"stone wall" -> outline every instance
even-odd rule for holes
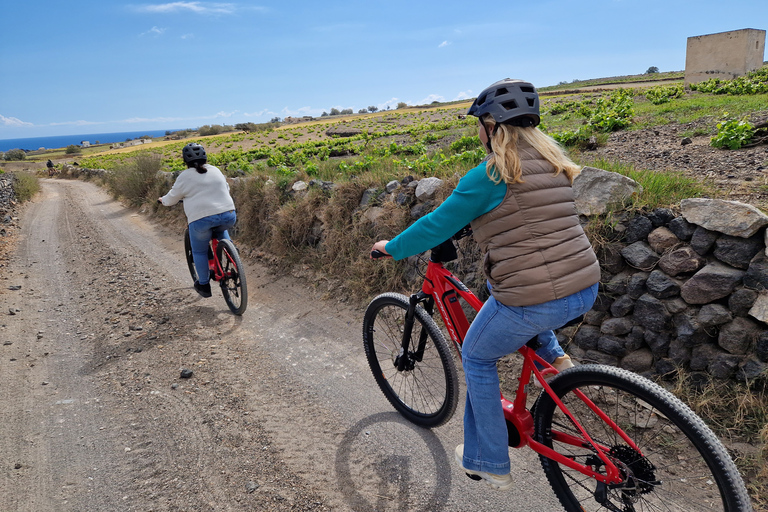
[[[687,40],[685,74],[685,84],[695,83],[714,78],[729,80],[761,67],[764,59],[766,30],[744,29],[707,35],[689,37]]]
[[[15,215],[14,208],[16,204],[16,198],[13,186],[15,178],[14,174],[0,174],[0,237],[5,237],[8,233],[11,227],[15,225],[16,220]]]
[[[600,253],[603,276],[598,300],[572,339],[568,350],[575,358],[619,366],[640,373],[673,374],[679,367],[697,373],[704,378],[751,380],[766,377],[768,354],[768,259],[766,255],[765,230],[768,218],[751,206],[733,202],[704,199],[689,199],[682,202],[680,215],[664,208],[635,216],[619,227],[624,231],[620,241],[607,245]]]

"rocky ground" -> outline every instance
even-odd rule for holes
[[[584,152],[584,156],[632,164],[638,169],[646,169],[679,172],[711,184],[721,194],[721,198],[743,202],[768,210],[768,144],[737,150],[716,149],[710,146],[711,134],[706,132],[712,129],[714,121],[705,119],[685,124],[673,124],[646,129],[615,133],[610,136],[607,143],[596,150]],[[768,111],[754,114],[750,120],[754,125],[768,120]]]

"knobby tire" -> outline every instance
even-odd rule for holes
[[[239,255],[233,243],[228,239],[222,239],[218,241],[217,252],[217,256],[223,272],[223,277],[220,283],[222,292],[225,300],[232,313],[236,315],[241,315],[245,312],[247,305],[247,290],[245,274]]]
[[[363,334],[364,347],[369,366],[377,383],[388,400],[405,418],[417,425],[430,428],[442,425],[450,419],[456,409],[459,390],[458,375],[451,348],[435,322],[421,306],[417,306],[408,354],[409,360],[408,368],[399,372],[396,363],[401,351],[403,329],[406,313],[409,307],[409,300],[404,294],[386,293],[377,297],[369,304],[364,315]],[[416,360],[414,355],[422,333],[426,333],[426,345],[422,360]]]
[[[649,380],[622,369],[599,365],[583,365],[564,371],[551,380],[550,386],[595,442],[611,448],[609,457],[619,465],[624,481],[622,485],[604,489],[604,502],[598,503],[597,481],[541,455],[541,464],[553,490],[566,511],[608,510],[621,512],[662,511],[696,512],[700,510],[738,512],[751,511],[750,498],[737,468],[718,438],[690,408],[669,392]],[[605,469],[587,442],[580,446],[553,441],[552,430],[583,437],[547,393],[542,393],[534,406],[535,439],[564,455],[603,473]],[[575,395],[574,390],[580,390],[614,421],[638,447],[642,456],[625,442],[609,424],[598,417]]]

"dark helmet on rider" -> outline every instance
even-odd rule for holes
[[[492,115],[497,124],[506,123],[523,127],[535,127],[540,123],[539,102],[539,97],[535,88],[531,83],[520,80],[507,78],[494,83],[482,91],[468,110],[467,114],[480,118],[486,114]]]
[[[183,159],[185,163],[189,163],[196,160],[207,160],[207,156],[205,150],[202,145],[195,143],[190,143],[183,147],[182,153]]]

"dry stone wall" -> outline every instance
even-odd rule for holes
[[[602,278],[600,294],[595,305],[571,340],[569,350],[575,358],[618,366],[640,373],[673,374],[680,368],[697,373],[703,378],[750,380],[765,378],[768,367],[768,259],[766,255],[765,228],[768,218],[751,206],[727,201],[698,199],[682,201],[680,215],[666,208],[633,217],[620,227],[624,232],[621,242],[611,244],[601,251]]]

